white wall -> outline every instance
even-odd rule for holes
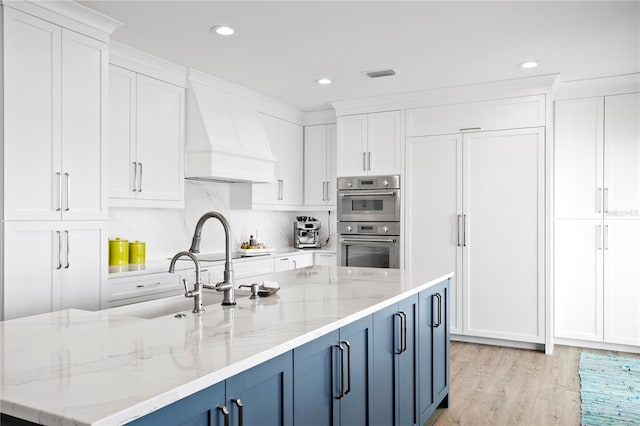
[[[235,184],[185,181],[185,195],[186,205],[185,209],[155,209],[109,208],[109,239],[119,237],[123,239],[146,241],[147,260],[171,257],[178,251],[189,249],[197,220],[205,213],[212,210],[222,213],[230,222],[232,234],[232,249],[239,248],[242,241],[248,241],[250,235],[257,235],[259,240],[275,248],[293,247],[293,222],[298,215],[313,216],[321,221],[321,241],[324,245],[328,235],[329,215],[331,222],[331,238],[328,247],[335,247],[335,214],[326,212],[291,212],[244,210],[230,210],[230,194]],[[224,251],[225,237],[220,223],[213,219],[204,226],[201,248],[202,253]]]

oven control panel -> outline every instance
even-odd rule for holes
[[[400,222],[338,222],[338,233],[344,235],[400,235]]]
[[[370,189],[374,190],[379,189],[400,189],[400,179],[399,175],[392,175],[390,176],[365,176],[343,177],[339,177],[337,183],[338,190],[365,190]]]

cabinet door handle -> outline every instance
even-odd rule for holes
[[[327,192],[327,197],[326,201],[331,201],[330,193],[330,189],[329,186],[330,182],[328,181],[326,182]]]
[[[231,401],[237,405],[238,409],[238,426],[243,426],[243,407],[244,407],[240,399],[238,398],[231,399]]]
[[[230,426],[230,414],[226,406],[217,406],[217,410],[220,412],[222,412],[224,419],[224,426]]]
[[[461,225],[462,219],[462,215],[457,215],[457,246],[460,247],[462,246],[461,237],[463,232],[461,228],[462,224]]]
[[[436,293],[434,296],[436,297],[438,302],[437,307],[437,323],[434,325],[436,329],[437,328],[442,324],[442,316],[441,318],[442,310],[442,298],[440,294]]]
[[[58,248],[58,266],[55,268],[58,270],[62,269],[62,248],[61,235],[61,231],[56,231],[57,236]]]
[[[70,209],[71,188],[70,181],[70,174],[68,173],[64,173],[66,184],[65,205],[65,211],[69,211]]]
[[[609,213],[609,189],[605,187],[604,190],[604,213]]]
[[[138,163],[139,167],[139,171],[138,176],[139,181],[138,188],[138,192],[142,192],[142,182],[143,170],[143,166],[141,162]]]
[[[397,323],[399,332],[398,333],[398,338],[396,342],[399,347],[394,348],[394,352],[397,356],[403,352],[403,345],[402,324],[402,316],[400,312],[393,314],[394,318],[398,318],[399,321]]]
[[[338,395],[335,399],[340,399],[345,396],[344,389],[344,347],[341,343],[334,346],[339,350],[339,361],[340,359],[339,366],[339,390]]]
[[[349,342],[345,341],[343,342],[346,347],[347,351],[347,386],[345,390],[344,391],[344,395],[346,395],[350,393],[351,387],[351,346]]]
[[[70,265],[69,258],[70,247],[69,238],[69,231],[67,230],[65,230],[65,235],[66,255],[66,264],[64,268],[67,269],[69,269]]]
[[[363,166],[362,164],[363,171],[366,171],[366,152],[364,152],[362,153],[363,157]]]
[[[597,188],[596,199],[596,203],[597,213],[602,213],[602,188]]]
[[[58,195],[58,204],[56,210],[57,211],[61,211],[62,209],[62,173],[60,172],[56,172],[57,179],[58,183],[57,189]]]
[[[604,228],[604,250],[609,250],[609,233],[608,228],[609,230],[609,225],[605,225]]]
[[[294,268],[295,269],[297,269],[297,265],[296,260],[292,260]]]
[[[467,219],[467,215],[463,215],[463,245],[465,248],[468,244],[467,231],[467,223],[468,225]]]
[[[371,152],[368,152],[367,169],[368,170],[370,171],[371,169]]]
[[[403,341],[402,352],[406,352],[407,348],[407,316],[405,312],[401,312],[402,317],[403,321],[403,330],[402,328],[403,335],[402,333]]]
[[[137,175],[138,175],[137,171],[138,169],[137,164],[136,162],[132,162],[133,168],[133,179],[132,192],[137,192]]]
[[[597,225],[596,228],[596,244],[597,250],[602,250],[602,225]]]

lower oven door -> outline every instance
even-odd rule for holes
[[[400,268],[400,236],[364,236],[344,235],[339,238],[340,245],[338,252],[340,266],[364,267],[387,268]]]

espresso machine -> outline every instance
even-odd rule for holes
[[[294,236],[294,248],[320,248],[319,233],[321,226],[320,222],[316,218],[305,216],[297,216],[293,224]]]

